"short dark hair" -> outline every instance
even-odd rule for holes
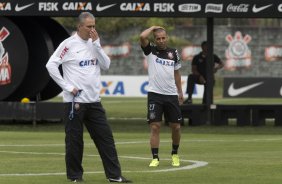
[[[156,28],[158,29],[154,29],[153,32],[154,37],[155,37],[155,33],[159,32],[163,32],[162,31],[166,33],[166,30],[163,28]]]
[[[206,44],[207,46],[207,41],[203,41],[201,44],[202,49]]]

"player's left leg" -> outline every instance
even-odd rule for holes
[[[172,166],[180,166],[180,160],[178,154],[178,149],[180,144],[181,134],[181,124],[183,120],[182,117],[177,95],[170,95],[172,96],[168,96],[167,99],[165,107],[165,112],[167,115],[168,121],[170,122],[172,143],[172,149],[171,153],[172,157]]]
[[[170,124],[172,135],[171,133],[172,139],[172,149],[171,153],[172,157],[172,166],[180,166],[180,160],[178,154],[178,150],[180,143],[181,134],[180,131],[181,133],[180,127],[181,127],[179,123],[172,123]]]
[[[87,110],[87,121],[85,121],[85,124],[88,131],[97,148],[99,153],[102,160],[103,165],[105,173],[107,179],[116,179],[116,181],[120,181],[120,178],[122,178],[121,171],[120,163],[119,162],[117,153],[111,128],[110,127],[107,121],[104,108],[103,109],[102,104],[97,102],[97,103],[86,104],[88,105]]]

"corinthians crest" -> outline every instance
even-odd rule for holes
[[[234,37],[230,35],[230,34],[226,36],[226,40],[229,44],[229,46],[226,51],[225,53],[227,61],[226,62],[226,66],[225,66],[227,70],[235,70],[238,68],[247,68],[251,66],[251,52],[247,44],[252,40],[250,39],[252,39],[250,35],[246,35],[243,37],[241,32],[239,31],[237,31],[234,36]]]
[[[9,35],[10,34],[8,30],[4,27],[0,30],[0,85],[5,85],[11,83],[11,67],[9,63],[9,60],[8,53],[5,53],[5,49],[2,43]]]

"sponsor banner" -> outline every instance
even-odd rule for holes
[[[103,46],[103,48],[106,54],[111,58],[119,58],[126,57],[130,54],[130,50],[131,46],[130,43],[125,43],[121,45],[107,45]]]
[[[269,98],[278,98],[282,96],[282,78],[224,78],[224,90],[223,97],[231,97],[235,98],[240,97]]]
[[[134,17],[138,16],[147,17],[211,17],[254,17],[277,18],[282,17],[282,2],[275,0],[266,0],[262,1],[252,0],[226,0],[222,1],[214,0],[207,1],[191,0],[167,0],[163,1],[155,0],[139,0],[135,1],[129,0],[98,0],[94,1],[88,0],[72,0],[68,1],[54,0],[44,1],[24,0],[26,1],[18,0],[0,0],[0,16],[9,16],[7,15],[17,16],[21,15],[26,16],[57,16],[61,17],[68,16],[76,16],[83,11],[88,11],[92,12],[97,16],[112,17],[116,16],[121,17]]]
[[[207,12],[214,13],[222,13],[223,11],[223,4],[218,4],[208,3],[207,5],[206,3],[205,9],[205,13],[209,13]]]
[[[146,76],[133,76],[111,75],[103,75],[105,76],[101,76],[101,90],[100,95],[103,96],[130,97],[146,97],[147,93],[148,81],[148,77]],[[193,98],[202,98],[203,93],[204,89],[203,85],[196,85],[195,88],[193,95]],[[184,97],[187,98],[187,94],[185,94],[187,82],[187,76],[182,76],[182,86]]]
[[[202,51],[201,46],[195,45],[191,45],[193,46],[187,46],[183,48],[181,53],[181,57],[183,61],[193,61],[191,60],[195,57],[194,56],[198,54]]]
[[[265,60],[269,62],[270,61],[281,61],[282,59],[282,46],[272,46],[265,48]]]
[[[248,4],[243,3],[241,4],[230,3],[229,5],[228,3],[226,10],[229,14],[231,12],[235,13],[239,13],[239,12],[243,13],[247,13],[249,10],[250,5]]]

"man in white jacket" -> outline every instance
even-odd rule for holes
[[[83,182],[83,169],[82,165],[83,149],[83,125],[84,123],[98,150],[103,163],[105,174],[107,178],[110,182],[128,183],[132,182],[122,176],[119,162],[112,132],[110,127],[107,122],[105,111],[101,103],[100,95],[100,69],[106,70],[110,67],[110,59],[105,53],[100,44],[99,36],[95,28],[95,17],[90,13],[84,12],[79,15],[78,20],[77,32],[62,42],[50,58],[46,66],[49,73],[53,79],[63,90],[63,99],[65,103],[65,134],[66,154],[65,159],[66,163],[67,177],[72,182]],[[58,66],[62,64],[63,73],[63,77],[60,73]]]

